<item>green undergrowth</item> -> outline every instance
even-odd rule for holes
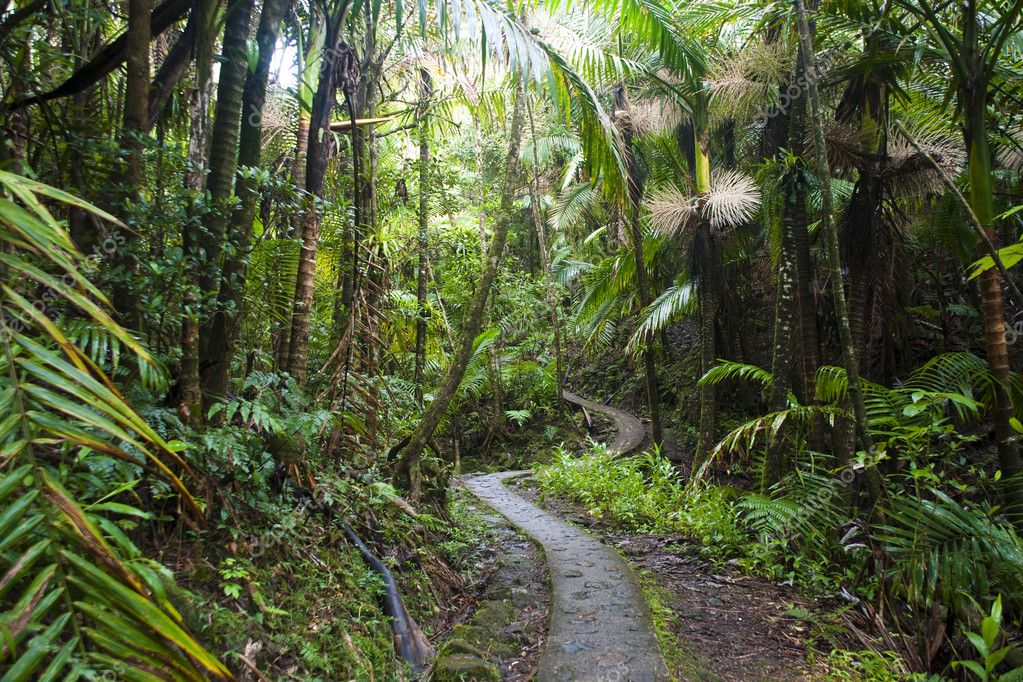
[[[196,630],[238,670],[244,669],[246,658],[271,679],[338,680],[403,680],[412,677],[394,652],[390,622],[380,606],[384,584],[345,535],[338,519],[345,519],[395,575],[407,608],[429,638],[444,621],[444,613],[459,585],[451,583],[452,572],[469,581],[480,567],[471,554],[486,538],[482,520],[465,510],[462,500],[453,500],[448,521],[420,512],[413,517],[397,503],[391,486],[370,480],[354,485],[347,479],[323,479],[317,495],[333,504],[334,512],[325,513],[309,504],[309,497],[286,496],[229,517],[219,528],[207,532],[192,568],[178,572],[180,584],[194,594],[191,606]]]
[[[555,451],[550,464],[539,469],[535,477],[543,495],[562,495],[584,506],[589,514],[625,531],[640,533],[683,533],[700,543],[703,552],[708,559],[724,560],[742,553],[749,541],[748,536],[735,524],[731,503],[736,494],[731,488],[719,487],[687,488],[673,464],[655,451],[623,458],[599,443],[590,443],[589,449],[579,457],[563,446]]]

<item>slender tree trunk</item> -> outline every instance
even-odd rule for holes
[[[640,210],[644,191],[644,179],[634,147],[632,121],[625,121],[623,140],[626,159],[627,175],[628,224],[632,243],[637,283],[637,291],[642,308],[649,306],[652,300],[643,247],[643,240]],[[654,445],[660,445],[663,439],[659,401],[656,366],[656,339],[651,333],[644,340],[643,349],[646,391]],[[619,86],[616,96],[616,108],[625,111],[630,110],[625,86]]]
[[[545,285],[545,290],[553,331],[555,361],[557,400],[557,409],[560,415],[563,409],[564,395],[564,386],[563,365],[559,308],[559,301],[552,272],[545,225],[540,212],[539,159],[536,141],[536,130],[531,103],[527,96],[526,104],[533,148],[534,167],[530,180],[530,198],[531,216],[536,235]]]
[[[820,354],[816,302],[814,292],[815,275],[810,249],[807,208],[807,186],[800,166],[789,173],[783,219],[788,225],[782,228],[790,230],[795,261],[795,273],[800,341],[801,381],[800,391],[803,402],[809,404],[815,402],[816,388],[816,375],[820,362]],[[806,99],[801,92],[791,103],[788,137],[788,144],[792,154],[801,159],[804,155],[806,126]],[[796,81],[805,80],[806,63],[801,50],[798,51]],[[815,428],[810,440],[820,437],[820,429]]]
[[[523,87],[520,82],[516,87],[505,170],[505,183],[501,198],[501,208],[479,282],[469,303],[458,341],[456,352],[442,384],[422,418],[402,456],[396,475],[398,481],[407,485],[411,497],[418,500],[422,484],[419,466],[422,453],[447,410],[463,377],[471,355],[474,341],[481,327],[490,290],[498,272],[503,255],[512,218],[514,195],[518,180],[518,158],[524,124]]]
[[[197,278],[203,295],[219,294],[221,271],[220,262],[232,201],[237,162],[243,92],[247,71],[247,46],[254,0],[230,0],[227,6],[215,113],[210,143],[209,168],[206,185],[209,196],[210,209],[206,214],[203,227],[198,236],[199,253],[204,259]],[[207,369],[215,362],[211,354],[226,343],[226,338],[213,336],[212,317],[207,310],[200,328],[200,372],[204,380],[209,378]],[[207,402],[218,397],[204,386],[204,398]]]
[[[197,251],[202,218],[200,200],[204,185],[206,166],[207,134],[212,57],[213,23],[216,6],[215,0],[196,0],[192,10],[198,17],[196,51],[196,78],[189,105],[190,131],[187,154],[187,164],[184,181],[190,204],[182,230],[182,249],[185,261],[185,286],[182,303],[181,340],[182,357],[179,372],[182,412],[186,420],[197,426],[204,418],[199,363],[199,288],[198,275],[201,259]]]
[[[846,304],[837,231],[834,219],[830,171],[828,163],[820,96],[818,86],[818,70],[813,45],[813,35],[803,0],[795,0],[800,44],[807,66],[806,70],[809,120],[814,135],[815,147],[815,167],[822,193],[821,232],[827,256],[844,366],[846,370],[849,393],[853,407],[857,440],[865,453],[872,455],[875,450],[867,428],[868,424],[864,405],[858,365]],[[868,504],[873,505],[880,495],[881,481],[876,467],[870,466],[867,470],[867,480]]]
[[[706,373],[717,361],[715,330],[719,300],[720,260],[717,255],[716,243],[707,220],[702,220],[698,229],[699,233],[701,269],[700,315],[701,335],[701,375]],[[695,185],[698,195],[706,193],[710,187],[710,139],[707,122],[709,104],[704,95],[697,100],[694,115],[694,171]],[[717,439],[717,387],[708,384],[700,386],[700,414],[698,440],[694,461],[694,470],[703,465]]]
[[[424,376],[426,355],[427,319],[427,273],[430,184],[430,161],[428,103],[432,93],[432,85],[429,73],[424,67],[420,71],[423,100],[419,123],[419,182],[417,290],[417,314],[415,348],[415,368],[414,381],[416,402],[422,407],[425,380]]]
[[[203,368],[203,385],[208,395],[217,399],[226,394],[231,360],[238,335],[246,283],[246,265],[248,260],[254,219],[259,203],[259,192],[255,178],[250,172],[238,177],[236,188],[239,203],[232,213],[227,237],[235,246],[226,256],[222,273],[217,306],[209,325],[209,338],[214,340],[207,349],[206,363]],[[237,166],[248,171],[260,165],[262,142],[262,121],[270,67],[280,26],[291,0],[264,0],[257,34],[258,60],[254,70],[247,69],[242,100],[242,116],[240,125]]]
[[[793,367],[796,332],[794,328],[798,320],[797,295],[795,281],[796,274],[795,249],[791,222],[783,217],[778,268],[774,335],[772,359],[772,372],[773,380],[770,390],[769,409],[773,412],[785,409],[791,383],[790,378]],[[787,471],[785,458],[786,440],[779,435],[768,445],[761,485],[762,489],[766,489],[780,480]]]
[[[985,348],[988,365],[996,380],[994,387],[994,422],[1000,467],[1004,478],[1010,479],[1005,490],[1007,501],[1014,506],[1023,504],[1023,465],[1010,421],[1015,416],[1008,388],[1011,381],[1000,273],[994,268],[989,268],[980,275],[980,284],[982,321],[985,335]],[[976,27],[977,17],[970,15],[964,32],[965,56],[970,66],[972,79],[961,85],[960,100],[965,117],[964,138],[967,149],[968,174],[970,182],[969,203],[980,224],[984,226],[990,240],[997,245],[997,234],[994,228],[994,209],[991,161],[986,118],[987,83],[983,75],[983,70],[977,60]]]
[[[313,104],[307,147],[306,195],[303,214],[301,257],[296,281],[290,338],[288,370],[298,383],[304,383],[307,370],[308,342],[320,227],[320,217],[315,201],[322,197],[328,159],[328,140],[326,136],[336,97],[338,82],[346,82],[350,78],[356,58],[352,49],[341,42],[341,30],[350,2],[345,0],[336,13],[328,19],[325,36],[326,56],[322,59],[319,78]]]
[[[141,199],[145,173],[142,137],[148,129],[148,100],[151,78],[150,42],[152,37],[150,19],[153,0],[129,0],[125,50],[126,58],[125,98],[123,115],[122,144],[127,151],[127,165],[120,180],[125,183],[125,196],[131,203],[136,203]],[[134,259],[123,245],[112,255],[115,265],[123,271],[112,292],[112,304],[126,326],[136,328],[140,326],[139,312],[130,284],[131,275],[135,267]]]
[[[298,101],[299,108],[294,157],[291,169],[292,179],[299,196],[304,196],[306,185],[307,155],[313,99],[317,88],[321,57],[325,35],[325,27],[322,16],[314,9],[308,44],[299,50],[300,61],[299,66]],[[286,319],[277,325],[274,335],[274,347],[275,367],[281,371],[286,371],[289,367],[292,307],[288,307]],[[289,219],[289,238],[301,235],[304,211],[296,211]],[[294,294],[292,290],[288,299],[293,300]]]
[[[663,442],[657,381],[655,336],[648,334],[645,340],[643,353],[646,384],[647,401],[650,414],[653,439],[654,445],[659,445]],[[639,197],[630,200],[630,213],[629,222],[637,276],[637,286],[641,305],[645,309],[652,301],[646,269],[642,238]]]

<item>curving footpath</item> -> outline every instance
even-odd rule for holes
[[[588,400],[568,391],[563,391],[564,400],[593,412],[601,413],[613,418],[617,428],[617,436],[608,447],[612,450],[621,453],[627,453],[637,448],[642,442],[646,434],[646,429],[640,419],[628,412]]]
[[[631,569],[617,552],[581,530],[540,509],[504,485],[507,479],[530,473],[526,471],[509,471],[466,478],[465,485],[470,491],[525,532],[544,548],[551,578],[550,630],[536,676],[539,682],[575,680],[589,682],[662,682],[670,679],[641,589]],[[643,437],[643,426],[633,415],[565,393],[566,400],[612,416],[619,425],[618,437],[612,447],[623,452],[638,446]]]

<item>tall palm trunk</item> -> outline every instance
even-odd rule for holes
[[[716,363],[716,320],[720,297],[718,289],[720,261],[717,256],[715,241],[708,221],[703,219],[698,228],[701,268],[700,315],[701,375],[706,373]],[[705,94],[697,96],[693,117],[694,137],[694,157],[693,172],[697,194],[703,196],[710,188],[710,138],[707,119],[709,103]],[[694,460],[694,470],[705,462],[716,439],[717,425],[717,395],[715,386],[707,384],[700,387],[700,412],[698,442]]]
[[[200,252],[205,260],[198,274],[200,289],[204,295],[218,293],[220,289],[220,260],[232,199],[236,172],[243,91],[247,70],[246,49],[254,0],[232,0],[228,3],[223,36],[222,55],[213,128],[210,143],[209,166],[206,188],[209,194],[210,209],[205,217],[203,230],[199,232],[197,241]],[[205,369],[213,363],[211,353],[226,342],[223,337],[213,337],[212,317],[206,315],[200,329],[200,370],[205,380],[207,373]],[[205,395],[207,400],[216,395]]]
[[[424,67],[420,71],[423,102],[419,123],[419,178],[417,287],[417,313],[415,347],[415,368],[414,381],[416,402],[421,406],[423,401],[427,326],[427,291],[428,275],[427,271],[430,185],[429,166],[430,162],[428,104],[432,91],[431,79],[429,73]]]
[[[396,480],[407,486],[411,497],[416,500],[420,495],[422,483],[419,465],[422,453],[444,415],[460,384],[471,356],[474,340],[481,328],[490,290],[500,267],[513,214],[513,201],[518,179],[518,159],[524,124],[524,86],[520,83],[516,87],[512,117],[509,130],[510,138],[505,167],[505,181],[500,204],[500,211],[483,267],[482,274],[468,306],[457,344],[456,351],[443,382],[412,435],[396,471]]]
[[[773,380],[770,391],[769,406],[770,411],[778,411],[785,408],[791,383],[791,375],[794,364],[795,327],[798,320],[797,294],[795,280],[797,271],[795,249],[791,219],[782,217],[780,248],[778,263],[776,303],[772,361],[772,372]],[[779,437],[768,446],[761,484],[764,490],[779,481],[786,472],[785,451],[785,440]]]
[[[150,18],[153,4],[152,0],[128,0],[128,24],[126,34],[126,71],[122,137],[122,144],[127,151],[127,166],[119,179],[126,185],[125,197],[134,203],[141,199],[141,188],[144,181],[144,166],[142,138],[148,128],[148,103],[151,75],[150,43],[152,36]],[[113,256],[114,262],[123,272],[112,293],[112,304],[120,316],[122,324],[136,329],[140,326],[139,311],[130,286],[130,274],[134,268],[134,260],[123,246]]]
[[[308,43],[302,46],[298,53],[299,61],[299,80],[297,89],[298,111],[298,118],[294,156],[291,168],[292,181],[300,197],[305,193],[308,143],[313,101],[317,85],[325,35],[325,26],[322,15],[314,8]],[[288,307],[284,321],[278,323],[273,333],[274,365],[279,370],[287,370],[289,364],[291,329],[291,306]],[[300,235],[302,231],[303,213],[297,210],[289,219],[289,237]],[[280,284],[289,288],[295,283],[293,281]],[[289,295],[289,300],[293,299],[293,290]]]
[[[1013,406],[1009,395],[1010,370],[1000,275],[996,268],[989,268],[980,275],[980,287],[986,358],[990,369],[996,380],[994,388],[994,422],[1000,467],[1004,477],[1011,479],[1006,491],[1007,501],[1014,506],[1023,504],[1023,482],[1017,477],[1023,473],[1019,450],[1010,421],[1014,416]],[[970,14],[964,28],[965,57],[971,77],[960,86],[960,104],[965,116],[964,135],[967,151],[968,174],[970,182],[969,203],[980,224],[984,226],[990,240],[995,244],[997,239],[994,223],[993,183],[986,114],[987,84],[983,69],[977,59],[978,49],[976,32],[978,19],[975,14]]]
[[[184,181],[190,203],[182,230],[182,251],[186,263],[181,328],[181,349],[182,357],[179,369],[179,383],[181,390],[181,403],[186,420],[195,425],[203,420],[202,390],[199,367],[200,361],[198,294],[199,290],[198,273],[201,260],[197,251],[202,217],[200,211],[199,199],[204,185],[206,166],[207,134],[211,72],[212,63],[213,23],[217,4],[215,0],[195,0],[192,12],[197,13],[196,62],[195,85],[189,101],[190,130],[187,152],[187,164]]]
[[[800,168],[792,170],[788,177],[789,183],[783,218],[789,224],[784,228],[790,232],[795,261],[795,287],[798,304],[801,374],[800,396],[806,405],[814,402],[816,390],[816,375],[820,362],[820,354],[816,302],[814,292],[815,273],[811,256],[807,209],[807,186]],[[806,106],[805,97],[801,94],[792,102],[788,133],[789,148],[794,156],[801,158],[804,153]],[[801,78],[805,79],[806,62],[800,49],[797,61],[797,81]],[[813,439],[819,437],[819,429],[814,429]]]
[[[821,102],[818,86],[818,69],[813,48],[813,35],[803,0],[795,0],[800,46],[806,59],[807,95],[810,125],[814,135],[815,149],[815,169],[821,188],[822,200],[820,228],[826,252],[844,365],[854,414],[857,439],[865,453],[873,453],[873,443],[868,432],[857,358],[847,309],[843,284],[838,235],[834,219],[830,170],[828,162]],[[880,480],[876,467],[869,467],[867,477],[869,504],[874,504],[880,495]]]
[[[327,58],[322,59],[316,92],[313,102],[307,147],[306,194],[303,209],[301,254],[294,295],[289,351],[288,370],[300,384],[304,382],[307,369],[308,341],[320,227],[320,217],[315,201],[322,197],[328,160],[328,140],[326,136],[334,104],[339,79],[351,80],[356,58],[352,49],[341,41],[341,30],[350,5],[349,0],[344,0],[334,15],[328,18],[325,42]]]
[[[238,328],[241,317],[246,281],[246,270],[255,215],[259,204],[259,193],[255,178],[250,172],[237,179],[236,193],[240,202],[232,213],[227,238],[235,245],[224,261],[217,306],[209,325],[209,338],[216,340],[209,345],[203,373],[203,384],[208,395],[215,397],[223,396],[227,390],[230,365],[238,334]],[[253,71],[247,69],[242,101],[242,115],[239,134],[238,166],[245,169],[258,167],[261,159],[262,137],[262,121],[271,61],[281,22],[291,0],[264,0],[257,34],[258,60]]]

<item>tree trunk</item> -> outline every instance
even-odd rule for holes
[[[717,255],[715,241],[708,222],[704,218],[698,227],[699,235],[701,270],[700,277],[701,375],[707,373],[717,360],[715,332],[717,311],[720,299],[719,289],[720,261]],[[694,113],[694,154],[693,171],[697,195],[705,194],[710,189],[710,140],[707,121],[709,104],[705,95],[697,97]],[[694,470],[705,463],[717,438],[717,387],[708,384],[700,386],[700,412],[698,442],[694,460]]]
[[[209,325],[209,338],[216,340],[208,347],[203,376],[203,385],[208,395],[217,399],[226,394],[233,351],[237,340],[246,283],[246,266],[249,254],[254,220],[259,203],[259,192],[255,177],[250,173],[246,173],[237,179],[236,192],[240,202],[232,213],[228,238],[235,247],[226,257],[222,274],[217,306]],[[249,170],[257,168],[261,160],[262,136],[262,122],[269,72],[280,25],[291,0],[264,0],[256,39],[259,52],[255,70],[247,70],[242,100],[242,115],[239,134],[238,168]]]
[[[561,413],[563,408],[564,394],[563,357],[562,359],[559,301],[552,272],[546,233],[546,226],[541,216],[539,202],[540,195],[539,186],[539,158],[536,142],[536,130],[531,103],[527,97],[526,103],[533,146],[534,169],[531,175],[530,190],[530,198],[531,216],[536,234],[547,299],[553,331],[553,336],[555,359],[557,412]]]
[[[995,378],[993,415],[999,462],[1003,478],[1008,479],[1005,492],[1008,503],[1014,506],[1023,504],[1023,483],[1019,476],[1023,471],[1019,450],[1010,421],[1014,415],[1009,389],[1011,379],[1000,275],[997,269],[989,268],[980,275],[981,312],[985,338],[985,349],[988,365]],[[976,16],[969,16],[967,22],[968,27],[964,32],[965,52],[972,78],[961,85],[960,104],[965,115],[964,138],[967,150],[968,175],[970,182],[969,203],[980,224],[985,228],[990,240],[997,245],[997,234],[994,228],[993,182],[986,116],[987,85],[981,66],[976,59]]]
[[[791,221],[783,216],[777,279],[777,286],[772,364],[773,381],[770,389],[769,408],[772,413],[786,408],[790,384],[790,378],[794,363],[795,325],[798,320],[797,294],[795,284],[796,267],[795,260],[795,248]],[[779,433],[768,445],[761,484],[764,490],[780,480],[787,471],[785,457],[786,441]]]
[[[288,370],[300,385],[304,382],[307,370],[308,342],[320,227],[320,217],[315,201],[322,197],[328,159],[328,144],[327,133],[335,101],[339,76],[347,75],[355,58],[354,53],[348,45],[342,48],[341,29],[350,4],[348,0],[344,0],[337,13],[328,19],[325,35],[326,57],[321,60],[319,77],[313,102],[307,148],[306,191],[302,223],[302,242],[299,269],[296,279],[290,338]]]
[[[210,209],[206,214],[203,227],[198,236],[199,255],[202,259],[198,279],[202,295],[218,293],[220,289],[220,259],[232,201],[236,171],[243,92],[247,71],[247,43],[254,0],[230,0],[227,6],[214,120],[210,143],[209,170],[206,180]],[[201,374],[206,378],[206,367],[212,363],[211,351],[226,342],[222,337],[213,337],[212,316],[205,314],[200,331]]]
[[[419,497],[422,483],[419,465],[422,453],[444,415],[462,379],[471,355],[474,341],[480,330],[490,290],[501,263],[512,218],[514,196],[518,179],[518,158],[524,124],[523,98],[526,94],[520,82],[516,87],[505,170],[505,183],[501,198],[501,210],[484,264],[482,275],[469,303],[455,354],[442,384],[413,434],[400,462],[396,475],[398,482],[407,486],[412,500]]]
[[[179,372],[182,415],[194,426],[204,421],[199,363],[198,272],[201,259],[197,251],[202,218],[200,199],[205,180],[208,118],[212,58],[213,22],[216,6],[215,0],[197,0],[193,12],[197,13],[196,66],[195,85],[189,101],[190,130],[187,154],[187,164],[184,181],[190,203],[182,231],[182,250],[186,265],[184,273],[185,285],[182,304],[181,341],[182,357]]]
[[[122,145],[127,151],[127,165],[119,179],[125,184],[125,198],[133,204],[140,200],[145,171],[143,153],[144,149],[141,138],[147,130],[148,114],[148,101],[151,78],[151,64],[150,53],[152,0],[128,0],[128,24],[126,34],[126,70],[122,138]],[[117,268],[123,270],[113,289],[111,303],[125,325],[137,329],[140,325],[139,311],[130,286],[131,276],[135,266],[134,258],[129,254],[123,239],[119,239],[120,248],[113,254],[113,260]]]
[[[429,72],[424,68],[420,68],[423,101],[419,124],[419,192],[418,223],[417,312],[415,346],[415,368],[414,381],[415,399],[418,405],[422,406],[424,393],[427,325],[427,273],[430,181],[430,164],[428,104],[432,91],[432,86]]]
[[[291,171],[292,179],[299,196],[304,196],[306,185],[307,156],[312,106],[319,75],[320,62],[325,34],[324,18],[314,9],[310,32],[310,39],[304,50],[299,49],[299,79],[297,94],[299,108],[294,155]],[[289,366],[291,327],[291,306],[286,312],[286,319],[277,325],[273,336],[275,367],[280,371],[287,371]],[[296,211],[289,219],[289,238],[293,238],[302,234],[303,211]],[[294,292],[291,290],[289,298],[293,300]]]
[[[815,402],[816,390],[816,375],[820,362],[820,352],[816,303],[814,291],[815,274],[810,249],[807,209],[807,186],[802,174],[802,165],[791,171],[789,177],[789,190],[785,193],[788,198],[785,204],[783,220],[789,222],[785,228],[791,232],[792,246],[794,250],[796,291],[799,323],[801,373],[800,398],[806,405]],[[791,103],[788,137],[789,148],[795,157],[802,158],[804,154],[806,103],[805,97],[801,93]],[[800,78],[805,79],[806,62],[800,49],[797,61],[797,83]],[[820,437],[820,429],[815,428],[810,440]]]
[[[838,237],[833,214],[833,200],[818,82],[819,73],[813,48],[813,37],[803,0],[795,0],[800,46],[806,59],[806,67],[809,120],[814,135],[815,147],[815,170],[821,187],[822,201],[820,228],[827,256],[844,366],[846,370],[849,393],[853,407],[857,439],[862,449],[868,456],[874,453],[873,443],[867,429],[868,425],[864,405],[858,365],[846,304],[843,282]],[[881,481],[876,467],[867,466],[867,480],[868,504],[873,505],[880,495]]]
[[[626,158],[627,183],[628,221],[636,271],[637,287],[640,304],[643,309],[650,305],[652,299],[643,249],[643,240],[640,210],[644,191],[644,178],[634,149],[632,124],[630,120],[625,122],[623,138],[623,145]],[[647,402],[650,415],[653,439],[654,444],[659,446],[663,439],[660,411],[656,367],[656,354],[655,337],[649,333],[644,340],[643,357]],[[618,86],[616,107],[625,111],[629,109],[627,94],[624,86]]]

